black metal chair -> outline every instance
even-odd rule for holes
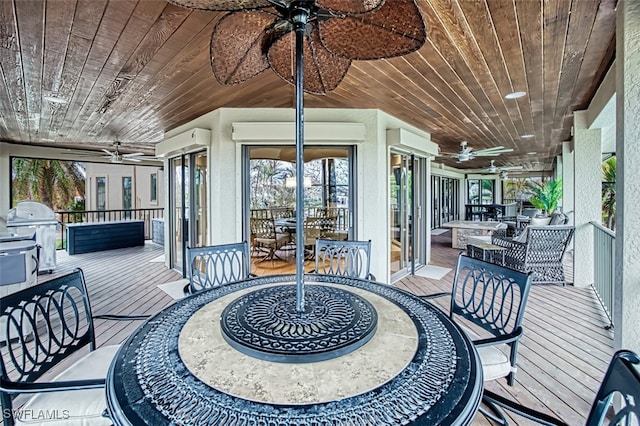
[[[607,425],[640,425],[640,376],[638,369],[640,358],[636,353],[626,350],[620,350],[614,354],[596,396],[586,421],[586,426]],[[489,391],[485,389],[483,399],[528,419],[546,425],[567,426],[565,422],[553,416],[532,409]],[[615,399],[620,402],[613,403],[614,398],[617,394],[621,397]]]
[[[515,378],[518,342],[523,333],[522,323],[531,283],[532,274],[521,272],[477,259],[473,259],[463,254],[459,256],[451,293],[439,293],[420,297],[427,299],[432,299],[445,296],[451,296],[449,316],[455,321],[464,320],[459,322],[476,345],[482,362],[485,381],[506,377],[509,385],[513,385]],[[499,345],[508,345],[508,356],[498,349]],[[465,327],[465,324],[473,325],[474,329]]]
[[[58,424],[74,421],[83,421],[87,425],[110,425],[111,421],[107,414],[104,388],[107,371],[119,345],[96,347],[93,318],[121,320],[144,319],[148,316],[100,315],[93,317],[82,270],[76,269],[71,273],[0,298],[0,325],[0,352],[1,356],[0,399],[3,410],[2,418],[4,426],[12,426],[17,421],[33,420],[33,415],[49,416],[45,420],[59,420]],[[71,355],[88,346],[89,353],[80,358],[51,380],[46,373]],[[22,394],[35,394],[19,407],[14,407],[14,400]]]
[[[255,275],[251,274],[249,247],[247,241],[240,243],[234,243],[192,248],[187,248],[188,266],[188,272],[189,284],[184,288],[185,294],[192,294],[204,289],[216,287],[248,278]]]
[[[522,322],[531,285],[532,274],[521,272],[460,254],[458,261],[451,293],[440,293],[422,296],[423,300],[451,296],[449,316],[461,326],[476,346],[482,364],[484,382],[506,377],[510,386],[514,385],[516,372],[518,343],[523,334]],[[499,420],[499,409],[491,407],[496,412]]]
[[[333,240],[317,239],[315,245],[315,267],[314,272],[319,274],[342,275],[357,278],[372,280],[376,279],[374,275],[370,273],[371,241],[337,241]]]

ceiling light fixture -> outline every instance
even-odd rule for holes
[[[536,136],[532,134],[526,134],[524,135],[520,135],[521,139],[528,139],[533,138]]]
[[[538,153],[536,152],[528,152],[527,155],[535,155]]]
[[[521,92],[513,92],[506,95],[505,96],[506,99],[516,99],[522,97],[526,95],[526,92]]]

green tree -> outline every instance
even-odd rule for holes
[[[292,206],[295,201],[295,193],[293,188],[287,188],[285,184],[286,178],[294,175],[293,164],[278,160],[251,160],[250,170],[251,180],[251,208],[264,208],[280,206]]]
[[[609,229],[615,230],[616,191],[616,157],[611,157],[602,164],[602,206],[603,220]]]
[[[38,201],[50,207],[54,210],[65,210],[73,203],[75,195],[85,196],[85,179],[82,171],[82,164],[77,162],[41,159],[14,158],[12,164],[12,205],[19,201],[26,200],[33,200]]]

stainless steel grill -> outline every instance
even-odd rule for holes
[[[40,247],[39,272],[51,271],[57,266],[56,255],[56,232],[58,224],[54,211],[44,204],[34,201],[22,201],[17,204],[15,208],[10,209],[8,213],[6,225],[8,229],[14,228],[17,233],[24,233],[24,228],[30,228],[35,229],[36,242]]]

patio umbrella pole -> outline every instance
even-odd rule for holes
[[[303,46],[304,34],[309,14],[309,10],[303,7],[299,7],[292,15],[292,19],[295,32],[296,81],[296,157],[296,308],[298,313],[304,312],[305,301],[304,292],[304,219],[304,132],[303,124],[304,120],[303,101]]]

